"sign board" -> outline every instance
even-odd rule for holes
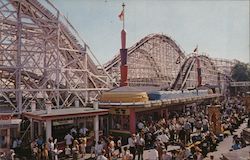
[[[221,123],[220,118],[221,116],[220,111],[220,107],[222,106],[218,105],[214,105],[216,106],[208,106],[208,109],[209,121],[211,125],[210,126],[214,133],[217,135],[221,134]]]
[[[242,87],[246,86],[250,86],[250,81],[243,81],[241,82],[230,82],[230,86],[233,87],[244,86]]]
[[[125,109],[117,108],[113,109],[113,108],[109,110],[110,115],[111,114],[120,115],[129,115],[130,111],[129,113],[129,109]]]
[[[0,120],[8,120],[12,119],[12,116],[10,115],[0,115]]]
[[[8,120],[0,120],[0,125],[16,125],[20,124],[22,120],[20,119],[10,119]]]

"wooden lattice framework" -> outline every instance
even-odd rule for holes
[[[129,86],[159,86],[164,88],[169,87],[177,75],[182,64],[184,60],[185,56],[182,50],[178,46],[170,37],[160,34],[152,34],[147,36],[128,49],[128,80]],[[120,67],[121,61],[119,53],[116,57],[104,65],[106,70],[111,76],[115,82],[119,83],[120,77]]]
[[[220,82],[219,73],[218,69],[209,57],[205,55],[197,53],[193,53],[187,56],[185,56],[183,51],[178,46],[171,38],[165,35],[159,34],[152,34],[147,36],[128,49],[128,82],[129,86],[157,86],[163,89],[173,89],[178,90],[188,88],[193,88],[197,87],[197,57],[200,62],[201,73],[202,79],[202,85],[206,85],[206,84],[218,86]],[[104,65],[107,72],[113,77],[113,81],[119,83],[120,77],[120,66],[121,62],[119,54],[116,57]]]
[[[105,64],[105,69],[96,68],[96,64],[100,65],[88,46],[80,37],[78,33],[68,21],[52,3],[48,0],[41,1],[43,5],[36,0],[0,0],[0,101],[8,107],[5,108],[1,106],[1,112],[5,111],[19,114],[26,110],[30,105],[31,101],[35,100],[42,109],[45,101],[50,100],[55,106],[59,108],[71,106],[76,101],[80,101],[80,105],[85,105],[99,93],[115,85],[120,82],[120,54],[116,55],[114,59]],[[170,37],[160,34],[152,34],[147,36],[128,49],[128,81],[130,86],[158,86],[165,89],[183,89],[197,86],[197,76],[196,57],[200,59],[201,63],[202,85],[208,84],[213,85],[217,85],[221,79],[217,74],[226,75],[229,73],[220,71],[217,63],[222,63],[222,61],[214,60],[206,56],[198,55],[185,56],[184,53],[176,43]],[[227,63],[232,67],[233,62]]]
[[[29,108],[31,100],[35,100],[40,107],[44,108],[44,101],[50,101],[58,108],[72,106],[74,102],[79,101],[81,105],[85,105],[90,101],[95,98],[98,93],[110,87],[110,81],[108,76],[103,70],[101,75],[96,66],[97,61],[87,44],[82,40],[77,32],[64,16],[47,0],[42,1],[43,5],[36,0],[0,0],[0,91],[0,101],[5,105],[1,107],[1,112],[11,112],[14,114],[19,114]]]
[[[198,75],[197,70],[198,65],[197,61],[200,61],[200,65],[202,81],[201,85],[207,85],[218,86],[220,82],[219,75],[219,73],[216,67],[209,57],[200,54],[194,53],[189,56],[183,64],[183,65],[180,71],[173,84],[172,89],[176,89],[176,90],[188,88],[194,88],[198,87],[198,83],[197,78]]]

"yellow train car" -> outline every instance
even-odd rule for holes
[[[125,103],[142,102],[147,102],[149,100],[148,96],[146,92],[104,92],[100,97],[100,99],[98,99],[102,102],[113,103]]]

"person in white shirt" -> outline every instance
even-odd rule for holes
[[[95,152],[96,156],[98,156],[102,154],[103,146],[103,145],[100,140],[99,140],[95,147]]]
[[[160,139],[164,144],[167,149],[167,143],[169,142],[169,138],[165,133],[159,132],[159,136],[158,134],[157,139]]]
[[[17,148],[17,143],[18,143],[16,138],[13,142],[12,147],[14,150]]]
[[[57,160],[58,160],[58,155],[64,151],[58,149],[56,144],[53,146],[55,147],[53,151],[54,153],[54,158],[52,159]]]
[[[71,149],[72,147],[72,141],[74,138],[68,133],[64,138],[66,141],[66,145],[70,146]]]
[[[136,139],[136,135],[134,134],[132,134],[131,137],[128,138],[128,143],[130,152],[133,156],[133,160],[135,160],[136,152],[136,143],[137,143]]]
[[[16,159],[16,155],[14,150],[11,149],[10,152],[11,160],[15,160]]]
[[[66,146],[65,150],[65,154],[66,158],[69,158],[71,153],[71,148],[70,150],[69,146]]]
[[[143,160],[143,154],[145,145],[145,141],[141,134],[139,134],[139,138],[137,140],[137,148],[138,156],[138,160],[140,160],[140,158]]]
[[[57,140],[56,138],[54,142],[53,139],[54,138],[49,138],[48,143],[48,153],[49,159],[52,159],[53,155],[53,150],[55,149],[55,145],[56,145]]]
[[[115,148],[115,143],[112,136],[111,135],[108,139],[109,143],[108,141],[108,153],[110,156],[110,157],[114,154]]]
[[[86,127],[82,127],[79,131],[80,134],[84,136],[86,136],[87,132],[89,131]]]
[[[143,159],[148,160],[159,160],[159,155],[157,150],[155,146],[155,148],[151,150],[148,150],[147,153],[146,151],[144,156],[145,158]]]
[[[101,156],[100,154],[97,158],[97,160],[109,160],[107,159],[109,158],[105,157],[105,153],[106,153],[104,149],[101,150]]]

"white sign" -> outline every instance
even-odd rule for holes
[[[234,87],[239,86],[250,86],[250,81],[245,81],[243,82],[230,82],[230,86]]]
[[[0,121],[0,125],[9,125],[16,124],[16,125],[20,124],[22,120],[20,119],[12,119],[8,120],[2,120]]]

